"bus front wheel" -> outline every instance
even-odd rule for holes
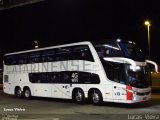
[[[100,91],[98,90],[93,90],[92,94],[91,95],[91,102],[95,105],[101,105],[103,101],[102,95]]]
[[[24,91],[24,96],[26,99],[30,99],[31,97],[31,92],[29,88],[26,88]]]

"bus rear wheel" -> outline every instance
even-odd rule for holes
[[[73,99],[74,101],[79,104],[83,104],[85,101],[85,97],[84,93],[82,89],[78,89],[74,92]]]
[[[94,90],[91,95],[91,102],[95,105],[101,105],[103,101],[102,95],[100,91],[98,90]]]
[[[29,88],[26,88],[24,91],[24,96],[26,99],[30,99],[31,97],[31,92]]]
[[[19,98],[22,98],[23,94],[22,96],[22,91],[20,87],[17,87],[15,90],[15,96]]]

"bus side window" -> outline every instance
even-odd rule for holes
[[[122,56],[121,52],[119,48],[116,44],[112,44],[112,48],[111,55],[113,57],[121,57]]]
[[[46,50],[48,51],[43,51],[41,54],[41,61],[44,62],[50,62],[55,61],[54,57],[55,59],[55,51],[53,50]]]
[[[50,74],[50,82],[55,83],[60,83],[60,73],[58,72],[53,72],[51,73]]]
[[[9,56],[4,56],[4,64],[7,65],[9,64],[8,57]]]
[[[40,62],[40,52],[32,52],[34,53],[30,53],[30,63],[36,63]]]
[[[71,77],[70,76],[72,75],[69,75],[69,72],[60,72],[60,75],[61,83],[71,83]]]
[[[76,57],[73,59],[78,60],[83,60],[92,61],[93,63],[94,60],[90,50],[88,46],[86,45],[82,45],[84,46],[76,46],[73,50],[73,55]]]
[[[107,78],[110,80],[120,83],[125,84],[126,80],[125,71],[125,66],[123,64],[110,62],[103,61],[102,63],[106,72]]]
[[[29,81],[32,83],[40,83],[41,81],[40,73],[29,73]]]
[[[11,61],[11,65],[16,65],[17,63],[17,55],[13,55]]]
[[[28,62],[28,54],[26,53],[27,54],[22,54],[18,55],[18,64],[27,64]]]
[[[11,65],[11,56],[5,56],[4,59],[4,64],[7,65]]]
[[[105,45],[105,50],[106,48],[105,53],[107,57],[120,57],[121,55],[120,49],[119,48],[116,44],[110,43],[109,43]]]
[[[10,56],[5,56],[5,64],[8,65],[16,65],[17,63],[17,55],[8,55]]]
[[[47,74],[48,73],[41,73],[40,78],[40,83],[48,83]]]
[[[57,49],[57,56],[59,59],[58,60],[62,61],[71,60],[71,48],[69,47],[63,47],[65,48],[61,48]]]

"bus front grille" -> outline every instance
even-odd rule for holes
[[[141,96],[148,95],[152,92],[150,91],[143,93],[136,92],[136,96],[137,95]]]

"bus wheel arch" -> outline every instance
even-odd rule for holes
[[[83,104],[85,101],[85,96],[84,91],[80,88],[74,88],[72,92],[72,100],[75,102],[79,104]]]
[[[15,96],[19,98],[22,98],[23,94],[23,92],[20,87],[21,86],[16,86],[15,89]]]
[[[28,86],[24,86],[23,91],[24,96],[26,99],[30,99],[32,96],[31,95],[31,91],[29,87]]]
[[[92,104],[97,105],[101,105],[103,102],[103,96],[101,92],[98,88],[91,88],[90,90],[89,88],[88,94],[89,102],[90,100]]]

